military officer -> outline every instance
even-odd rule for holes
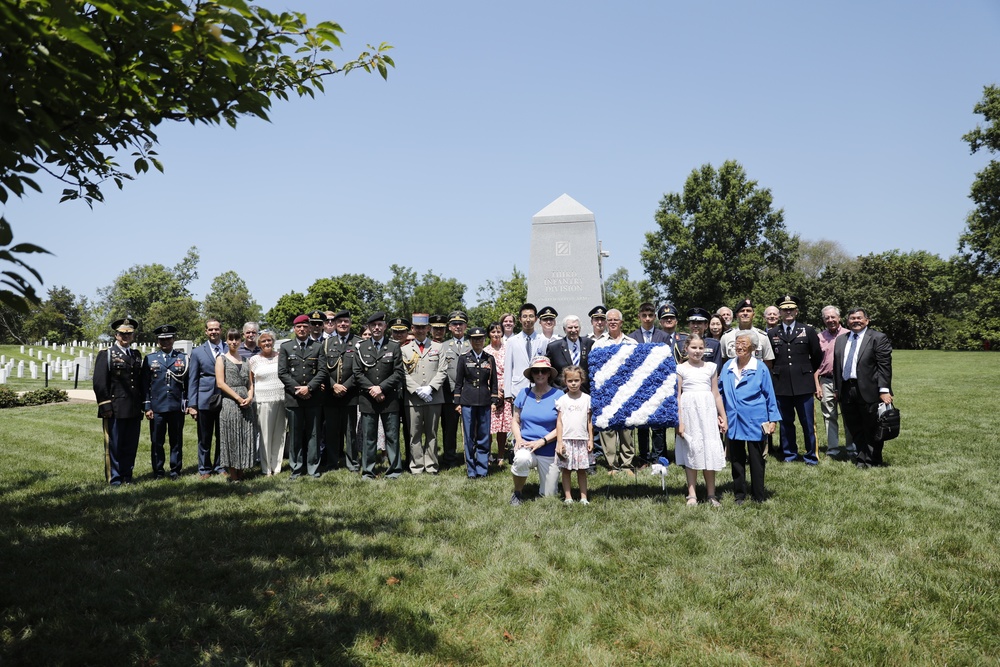
[[[791,295],[785,295],[777,300],[781,321],[767,332],[774,355],[774,361],[771,369],[774,392],[781,415],[780,438],[783,460],[787,462],[802,460],[808,465],[818,464],[814,423],[814,412],[815,372],[821,364],[823,355],[817,332],[811,326],[797,322],[799,299]],[[804,458],[799,456],[794,423],[796,413],[802,428],[805,450]]]
[[[348,471],[357,473],[360,469],[360,453],[357,440],[357,416],[358,394],[353,374],[355,346],[359,339],[351,332],[352,318],[350,311],[342,310],[333,313],[328,321],[334,323],[331,332],[323,342],[320,360],[325,370],[325,385],[322,402],[325,440],[324,466],[328,471],[340,468],[341,460]]]
[[[98,416],[103,419],[106,480],[114,487],[131,483],[141,429],[142,415],[142,393],[141,380],[142,355],[129,347],[139,323],[129,316],[112,322],[111,328],[115,335],[115,341],[109,348],[100,350],[95,361],[93,387],[98,404]]]
[[[399,415],[402,434],[400,452],[404,465],[409,459],[408,445],[411,439],[411,421],[406,399],[406,387],[404,381],[399,388],[399,402],[400,410]],[[411,321],[404,317],[397,317],[388,322],[388,330],[390,338],[398,344],[401,348],[408,343],[411,332]]]
[[[412,439],[405,441],[409,447],[409,469],[412,474],[430,473],[437,474],[439,467],[437,452],[437,435],[441,414],[441,407],[444,403],[443,391],[447,381],[447,367],[441,344],[434,342],[428,337],[429,327],[429,315],[422,313],[414,313],[412,327],[415,339],[401,347],[402,360],[405,376],[405,401],[411,426]]]
[[[308,314],[310,329],[310,333],[309,338],[315,342],[320,342],[324,335],[326,316],[325,312],[317,309]]]
[[[606,318],[607,308],[603,305],[598,305],[591,309],[588,314],[592,325],[592,332],[588,337],[596,341],[606,330]]]
[[[442,315],[432,315],[429,317],[431,337],[434,342],[443,343],[445,342],[447,331],[447,318]]]
[[[677,332],[677,327],[679,314],[675,306],[671,304],[665,304],[658,309],[657,314],[661,330],[668,335],[668,341],[672,349],[675,362],[679,364],[686,360],[685,346],[687,335]]]
[[[162,479],[165,475],[165,461],[164,442],[169,438],[170,456],[170,479],[175,480],[180,476],[182,468],[182,451],[184,420],[186,409],[188,359],[184,352],[173,349],[177,328],[168,324],[154,329],[160,349],[146,356],[141,367],[141,384],[144,400],[143,408],[146,418],[150,422],[151,460],[154,479]]]
[[[376,312],[369,317],[367,323],[372,337],[362,341],[356,347],[354,371],[355,384],[358,388],[361,417],[360,429],[362,440],[361,466],[363,479],[374,479],[377,456],[377,444],[378,424],[381,420],[385,435],[388,464],[387,479],[397,479],[403,471],[399,448],[399,389],[404,380],[402,361],[399,345],[385,336],[385,312]]]
[[[311,327],[309,315],[299,315],[293,322],[295,337],[280,346],[278,364],[278,376],[285,388],[285,403],[289,437],[289,462],[292,479],[298,479],[307,473],[315,478],[320,476],[319,422],[322,409],[319,394],[325,379],[326,369],[318,362],[322,346],[310,337]]]
[[[721,363],[721,355],[720,344],[717,339],[706,337],[706,331],[711,315],[705,308],[692,308],[687,311],[687,317],[689,328],[691,333],[696,333],[703,338],[705,348],[704,361],[716,363],[717,368]]]
[[[467,332],[471,348],[458,359],[453,397],[456,408],[462,415],[465,456],[468,478],[480,478],[487,476],[490,450],[491,409],[500,403],[495,357],[483,352],[487,333],[486,328],[474,327]]]
[[[442,464],[446,468],[458,465],[457,446],[457,437],[460,415],[455,409],[453,398],[458,361],[459,357],[472,348],[465,334],[468,321],[467,314],[457,309],[448,316],[448,325],[453,337],[444,343],[442,353],[445,357],[447,367],[448,381],[442,413]]]
[[[540,355],[545,356],[549,344],[553,343],[561,338],[556,332],[556,319],[559,313],[551,306],[544,306],[538,313],[538,319],[541,329],[541,334],[539,340],[541,344]]]

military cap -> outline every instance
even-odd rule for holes
[[[308,315],[303,314],[296,317],[293,322],[293,326],[296,325],[305,323],[306,324],[310,323],[310,319]]]
[[[375,322],[382,321],[386,320],[386,315],[383,311],[378,311],[369,316],[366,322],[367,324],[371,324]]]
[[[712,315],[705,309],[696,307],[688,310],[687,313],[687,319],[689,322],[694,321],[708,321]]]
[[[544,306],[538,313],[538,319],[555,319],[558,315],[557,311],[553,307],[549,306]]]
[[[176,337],[177,329],[174,325],[165,324],[167,325],[162,325],[156,328],[153,332],[158,339],[172,338]]]
[[[665,304],[658,309],[657,314],[658,319],[664,319],[668,317],[672,317],[677,318],[679,314],[675,306],[671,304]]]
[[[326,321],[326,316],[324,312],[319,310],[315,310],[309,315],[309,319],[311,323],[321,323]]]
[[[488,334],[485,328],[476,326],[478,327],[471,327],[467,333],[467,337],[471,338],[478,337],[484,337]]]
[[[789,309],[799,309],[800,300],[796,297],[791,295],[784,295],[784,296],[776,300],[775,304],[780,310]]]
[[[402,317],[396,317],[391,320],[390,325],[390,330],[401,331],[408,331],[411,327],[410,321],[406,318]]]
[[[437,314],[429,316],[429,322],[431,327],[446,327],[447,323],[446,319],[443,315]]]
[[[745,298],[737,303],[733,308],[733,312],[736,313],[740,310],[744,308],[748,308],[754,309],[754,306],[750,298]]]
[[[591,319],[606,319],[606,314],[607,310],[604,305],[599,305],[591,309],[588,314]]]
[[[340,310],[336,311],[332,319],[351,318],[351,314],[349,310]]]
[[[468,318],[465,312],[459,310],[451,312],[448,318],[448,323],[456,323],[454,322],[466,323],[468,322]]]
[[[134,333],[138,327],[138,323],[134,318],[126,317],[112,322],[111,327],[112,330],[118,333]]]
[[[412,316],[412,324],[415,326],[425,326],[429,325],[429,315],[425,313],[414,313]]]

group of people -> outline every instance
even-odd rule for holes
[[[764,501],[764,467],[772,432],[780,430],[778,460],[818,464],[813,420],[814,400],[820,400],[830,458],[851,458],[860,469],[884,464],[877,435],[877,405],[891,402],[891,347],[885,335],[870,329],[864,309],[851,309],[844,329],[836,306],[824,307],[822,332],[798,320],[799,300],[786,294],[765,311],[766,330],[754,327],[755,306],[748,298],[712,313],[700,307],[687,310],[688,333],[678,331],[680,315],[674,305],[641,304],[639,329],[625,335],[620,311],[597,306],[588,313],[593,333],[584,337],[579,316],[562,317],[563,336],[555,334],[557,311],[527,303],[486,327],[469,327],[466,313],[456,310],[447,317],[419,313],[390,319],[381,311],[368,318],[358,335],[349,311],[318,311],[296,317],[291,339],[278,346],[274,331],[260,332],[256,322],[223,332],[220,321],[206,322],[206,341],[187,355],[172,348],[177,330],[168,324],[155,329],[160,349],[144,358],[129,347],[138,323],[126,317],[111,324],[116,342],[98,354],[93,382],[105,433],[107,481],[114,486],[131,482],[143,417],[149,421],[153,477],[178,477],[181,471],[184,414],[197,421],[199,476],[222,474],[237,482],[258,462],[264,476],[280,473],[286,444],[292,479],[344,468],[371,480],[384,467],[385,478],[433,473],[460,464],[456,433],[462,425],[466,474],[478,480],[509,463],[514,487],[510,502],[519,505],[531,469],[538,470],[540,495],[554,495],[561,476],[565,503],[573,502],[571,482],[575,470],[582,503],[587,503],[587,478],[602,456],[610,474],[634,476],[637,467],[666,455],[666,429],[637,429],[638,452],[630,430],[603,430],[595,436],[590,398],[589,356],[596,347],[645,344],[668,345],[677,365],[678,420],[674,461],[686,469],[688,504],[697,504],[696,471],[702,470],[709,504],[718,505],[714,475],[731,461],[736,503],[747,499],[747,462],[752,499]],[[845,424],[843,447],[838,436],[838,408]],[[795,417],[802,429],[804,452],[799,454]],[[163,450],[170,440],[169,469]]]

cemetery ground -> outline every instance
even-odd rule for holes
[[[0,410],[0,610],[0,664],[227,664],[432,665],[436,664],[919,665],[993,665],[1000,650],[998,443],[997,376],[1000,354],[897,351],[894,380],[904,435],[886,445],[887,468],[864,470],[823,458],[817,468],[767,461],[768,502],[734,506],[729,469],[720,474],[724,507],[684,507],[683,472],[671,466],[665,496],[658,479],[644,474],[634,481],[599,473],[591,479],[591,504],[565,506],[560,498],[536,499],[512,509],[509,472],[474,483],[458,468],[438,475],[366,482],[341,471],[301,481],[256,476],[238,485],[194,475],[196,440],[191,419],[185,433],[185,476],[176,482],[151,480],[147,429],[137,459],[137,484],[114,491],[104,485],[100,425],[93,405],[61,404]]]

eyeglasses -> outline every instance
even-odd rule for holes
[[[547,369],[543,368],[536,368],[531,370],[532,375],[533,374],[548,374],[549,372]]]

